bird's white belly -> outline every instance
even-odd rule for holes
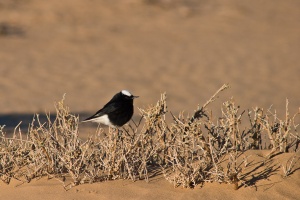
[[[95,118],[91,120],[90,121],[103,124],[111,127],[114,127],[113,123],[112,125],[109,119],[107,114],[104,115],[100,117]]]

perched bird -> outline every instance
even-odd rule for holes
[[[125,124],[132,118],[134,110],[133,105],[133,99],[139,97],[133,95],[127,90],[122,90],[122,91],[114,95],[112,99],[101,109],[98,111],[92,116],[82,121],[83,122],[89,122],[87,121],[99,123],[110,126],[110,127],[114,128],[123,126]]]

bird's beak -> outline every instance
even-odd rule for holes
[[[135,99],[133,98],[138,98],[140,96],[134,96],[131,98]]]

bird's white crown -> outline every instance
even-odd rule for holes
[[[133,95],[127,90],[122,90],[121,93],[125,95],[130,97],[131,96]]]

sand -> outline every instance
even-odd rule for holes
[[[295,0],[258,1],[220,0],[213,1],[123,0],[102,1],[84,0],[46,1],[30,0],[18,1],[1,0],[0,5],[0,125],[6,124],[6,130],[10,131],[22,120],[22,128],[26,129],[34,113],[54,112],[54,102],[60,100],[66,93],[66,102],[72,112],[80,115],[80,119],[93,114],[116,93],[124,88],[141,97],[135,103],[135,107],[145,107],[156,102],[162,92],[167,92],[169,110],[176,114],[183,110],[187,113],[192,113],[198,104],[203,105],[215,91],[225,83],[229,83],[231,88],[221,94],[219,99],[209,107],[214,110],[219,110],[221,103],[232,97],[241,108],[246,110],[256,106],[268,109],[272,104],[280,116],[284,115],[286,98],[289,99],[290,114],[298,112],[300,99],[299,87],[300,17],[300,2]],[[78,186],[66,192],[57,180],[35,180],[30,183],[14,187],[17,182],[6,186],[1,183],[1,199],[40,199],[42,194],[43,199],[159,199],[296,199],[300,196],[299,189],[299,169],[290,178],[283,179],[274,175],[270,189],[259,187],[257,192],[252,188],[241,188],[234,192],[231,185],[207,184],[202,188],[190,190],[175,188],[163,179],[147,183],[143,182],[117,181]],[[82,124],[80,129],[94,131],[95,127],[90,124]],[[261,179],[256,185],[268,184]],[[82,137],[86,137],[87,131],[81,131]],[[137,108],[135,115],[139,115]]]
[[[143,199],[147,200],[156,199],[228,199],[299,199],[300,171],[300,163],[298,162],[293,170],[293,174],[284,179],[280,163],[286,163],[294,154],[290,153],[282,154],[274,157],[267,165],[271,167],[260,166],[263,159],[261,156],[267,154],[267,151],[249,151],[244,155],[249,156],[249,167],[244,167],[245,173],[252,170],[252,174],[247,179],[252,181],[247,182],[250,186],[246,187],[239,185],[239,190],[234,190],[232,184],[206,183],[193,189],[184,189],[180,187],[175,188],[161,176],[151,178],[148,183],[142,180],[134,182],[127,180],[121,180],[81,185],[74,187],[66,191],[59,180],[43,178],[44,179],[34,180],[29,183],[20,184],[20,182],[14,181],[8,185],[0,184],[1,188],[1,198],[8,199],[22,200],[27,199],[73,199]]]

